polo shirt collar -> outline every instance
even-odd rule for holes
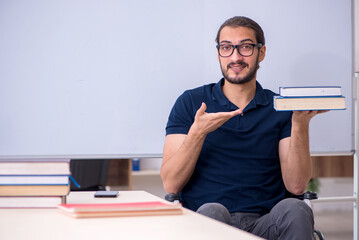
[[[245,109],[246,110],[257,107],[257,105],[264,106],[268,105],[270,103],[262,87],[259,83],[260,82],[256,81],[256,92],[255,96],[251,102],[249,103]],[[233,107],[235,105],[234,104],[230,102],[224,94],[222,90],[222,87],[224,83],[224,78],[223,78],[214,86],[212,94],[213,100],[217,102],[221,105],[227,106],[229,109]]]

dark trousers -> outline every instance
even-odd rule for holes
[[[222,205],[218,203],[207,203],[201,206],[197,211],[199,213],[246,231],[269,240],[311,240],[315,238],[313,237],[314,231],[314,222],[312,210],[305,202],[294,198],[287,198],[275,205],[269,213],[262,216],[255,213],[240,213],[242,212],[231,213]]]

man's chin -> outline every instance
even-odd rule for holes
[[[229,83],[236,84],[244,84],[251,81],[253,79],[247,78],[232,78],[228,77],[230,78],[225,77],[225,78]]]

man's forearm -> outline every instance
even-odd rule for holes
[[[311,177],[312,170],[312,166],[309,148],[309,135],[308,131],[309,127],[309,123],[307,124],[297,124],[293,123],[290,143],[288,157],[286,169],[285,180],[287,188],[289,191],[295,194],[300,194],[304,192]]]
[[[169,193],[171,192],[176,193],[180,192],[185,185],[189,180],[192,175],[194,170],[200,153],[204,142],[205,136],[196,133],[190,130],[188,134],[180,147],[172,156],[163,156],[169,158],[164,160],[164,162],[161,168],[161,176],[165,190],[165,191]]]

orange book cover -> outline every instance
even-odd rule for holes
[[[137,216],[160,215],[171,215],[182,214],[182,206],[179,204],[175,204],[165,203],[158,201],[152,202],[145,202],[123,203],[102,203],[80,204],[62,204],[58,205],[58,209],[62,212],[76,218],[93,217],[103,217],[126,216]]]
[[[0,185],[0,196],[64,196],[68,195],[68,194],[70,190],[70,184],[66,185]]]

